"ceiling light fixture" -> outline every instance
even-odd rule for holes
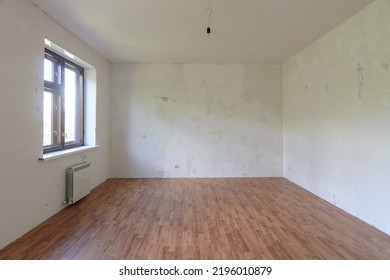
[[[206,30],[207,36],[207,38],[210,38],[211,36],[211,26],[210,28],[212,13],[213,12],[211,4],[211,0],[209,0],[209,8],[206,9],[205,12],[208,16],[209,17],[208,26]]]

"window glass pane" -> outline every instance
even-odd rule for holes
[[[44,126],[43,131],[44,153],[56,151],[83,145],[83,137],[82,133],[83,119],[83,69],[57,54],[45,49],[44,66],[44,107],[43,122]]]
[[[44,61],[44,80],[51,82],[54,82],[54,63],[48,59],[45,58]]]
[[[53,145],[53,98],[52,93],[44,91],[43,116],[43,144],[44,146]]]
[[[78,121],[79,111],[78,113],[77,90],[78,92],[77,83],[77,76],[78,76],[76,72],[70,69],[66,68],[65,71],[65,109],[65,142],[73,142],[79,139],[77,133],[79,128]]]

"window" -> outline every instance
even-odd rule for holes
[[[44,67],[43,119],[43,141],[44,153],[52,152],[76,147],[84,145],[84,68],[45,48]]]

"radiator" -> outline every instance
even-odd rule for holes
[[[68,167],[66,170],[66,199],[64,204],[71,204],[76,202],[85,196],[90,193],[90,179],[89,174],[91,163],[84,162]]]

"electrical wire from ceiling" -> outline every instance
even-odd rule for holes
[[[213,11],[211,3],[211,0],[209,0],[209,6],[205,11],[205,12],[208,16],[209,17],[208,20],[208,25],[206,30],[207,36],[207,38],[210,38],[211,36],[211,26],[210,28],[211,23],[211,19]]]

